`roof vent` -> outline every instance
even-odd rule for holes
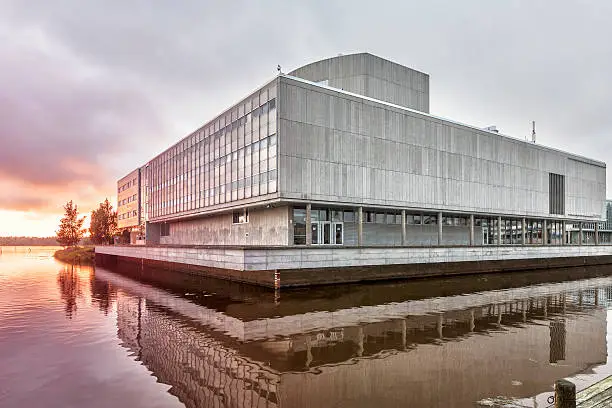
[[[484,128],[483,129],[483,130],[495,133],[499,133],[499,131],[495,125],[490,125],[492,126],[488,126]]]

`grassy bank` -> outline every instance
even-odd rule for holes
[[[54,257],[59,260],[67,263],[76,264],[94,264],[94,246],[87,246],[85,247],[72,247],[61,250],[59,250],[54,253]]]

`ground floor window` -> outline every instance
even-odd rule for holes
[[[306,245],[306,208],[293,208],[293,225],[294,245]]]
[[[160,226],[160,236],[169,236],[170,234],[170,224],[168,223],[162,223]]]
[[[248,209],[240,209],[242,210],[234,211],[232,214],[232,222],[233,224],[237,224],[248,223],[249,221],[249,214]]]
[[[472,217],[468,214],[456,214],[410,210],[362,208],[361,220],[358,208],[312,206],[308,224],[306,220],[306,207],[297,207],[293,208],[293,244],[298,245],[342,245],[418,246],[457,245],[561,245],[568,243],[575,243],[578,239],[577,227],[566,223],[565,228],[562,219],[524,218],[517,216],[493,216],[473,215],[474,229],[470,230]],[[585,231],[590,226],[584,224],[583,243],[594,242],[594,232]],[[607,235],[599,230],[599,243],[607,243],[612,241],[612,231],[606,231]],[[405,213],[405,221],[401,218]]]

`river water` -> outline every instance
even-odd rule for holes
[[[125,265],[117,270],[69,266],[52,259],[53,248],[4,248],[0,256],[0,407],[332,407],[547,407],[555,379],[568,378],[581,389],[612,374],[612,362],[608,360],[612,330],[612,268],[573,269],[362,285],[349,285],[277,292],[220,281]]]

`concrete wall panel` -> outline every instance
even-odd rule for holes
[[[289,215],[288,206],[268,209],[253,209],[249,211],[249,222],[241,224],[232,224],[232,213],[170,223],[170,235],[160,237],[160,244],[193,245],[288,245]]]
[[[382,206],[431,209],[537,217],[556,217],[549,213],[549,173],[566,175],[566,213],[561,216],[593,219],[601,217],[605,195],[606,168],[602,163],[538,145],[401,108],[361,98],[327,88],[323,88],[294,78],[282,77],[280,83],[280,105],[293,106],[282,110],[279,120],[280,132],[281,177],[280,190],[281,198]]]
[[[328,86],[370,97],[425,112],[429,112],[429,75],[370,54],[360,53],[335,57],[312,63],[292,71],[289,75],[296,76],[314,82],[325,82]]]

